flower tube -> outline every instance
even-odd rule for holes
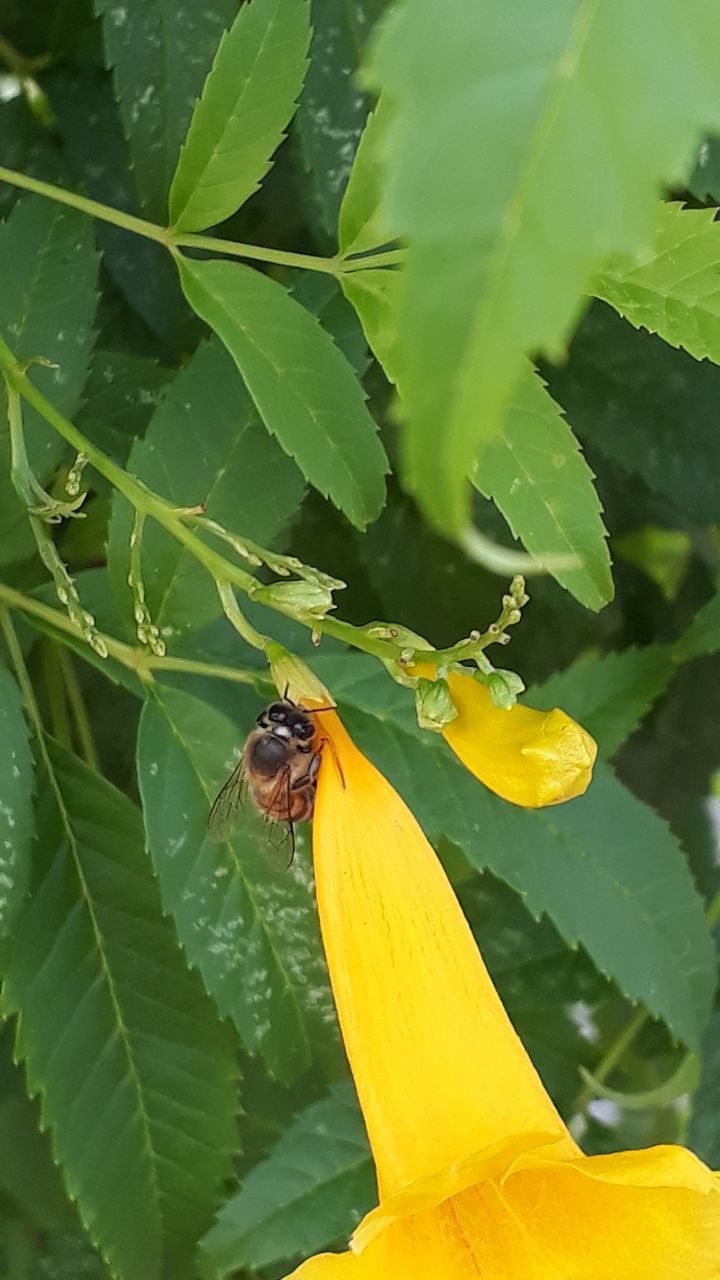
[[[687,1150],[670,1146],[585,1158],[555,1109],[504,1010],[447,878],[416,820],[390,785],[353,744],[335,712],[323,715],[324,752],[314,818],[313,847],[320,923],[339,1019],[377,1170],[381,1202],[356,1229],[349,1253],[314,1257],[293,1273],[294,1280],[573,1280],[714,1280],[720,1276],[720,1203],[718,1178]]]

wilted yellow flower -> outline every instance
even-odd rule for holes
[[[293,1273],[294,1280],[587,1280],[716,1280],[720,1275],[720,1182],[692,1153],[670,1146],[598,1157],[584,1157],[556,1111],[505,1012],[446,876],[412,814],[388,783],[354,746],[335,713],[326,713],[322,725],[328,740],[319,777],[313,836],[319,916],[338,1015],[376,1165],[380,1202],[355,1232],[349,1253],[314,1257]]]
[[[459,714],[442,729],[444,738],[466,768],[490,789],[504,799],[521,806],[535,808],[559,803],[583,794],[589,785],[597,752],[596,744],[586,730],[559,708],[542,713],[517,702],[509,711],[494,706],[488,688],[470,675],[450,671],[447,677],[451,698]],[[434,669],[424,662],[411,668],[413,675],[431,676]]]

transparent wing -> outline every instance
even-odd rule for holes
[[[211,807],[208,819],[208,830],[212,839],[219,842],[228,838],[236,822],[238,811],[242,806],[247,784],[243,760],[241,760],[231,774],[216,797]]]

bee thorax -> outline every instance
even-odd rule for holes
[[[280,767],[287,761],[287,744],[270,734],[263,736],[253,743],[250,752],[250,765],[253,772],[269,778],[274,777]]]

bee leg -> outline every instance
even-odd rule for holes
[[[288,869],[292,864],[294,860],[296,848],[295,831],[293,822],[291,816],[292,811],[291,806],[291,791],[290,774],[289,770],[286,770],[285,778],[286,796],[286,811],[288,815],[288,827],[291,846],[287,865]]]

